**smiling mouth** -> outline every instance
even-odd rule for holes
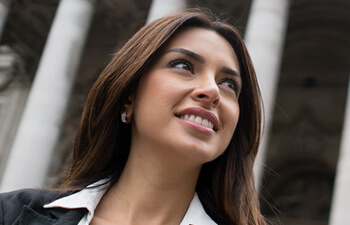
[[[206,119],[201,118],[203,117],[187,114],[183,115],[179,118],[193,122],[205,127],[212,129],[214,128],[214,124],[213,126],[212,122],[211,122]]]

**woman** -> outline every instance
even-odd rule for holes
[[[220,224],[266,224],[260,213],[252,172],[253,164],[258,149],[261,121],[260,96],[253,66],[241,37],[235,28],[200,10],[191,10],[159,19],[147,25],[134,35],[114,57],[99,77],[89,93],[76,139],[69,169],[58,192],[24,190],[1,195],[3,213],[0,217],[0,223],[11,224],[17,221],[36,221],[32,224],[102,224],[195,224],[199,225]]]

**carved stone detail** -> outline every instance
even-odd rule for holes
[[[19,72],[19,68],[21,63],[18,55],[11,50],[8,46],[0,46],[0,92],[4,90],[10,83],[18,73]]]

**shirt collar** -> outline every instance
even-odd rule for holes
[[[194,196],[184,217],[180,225],[217,225],[209,216],[205,211],[201,203],[197,194],[198,193],[194,193]]]
[[[94,215],[94,212],[102,197],[107,190],[108,183],[108,179],[103,179],[92,184],[88,186],[80,191],[68,196],[60,198],[50,203],[43,206],[45,208],[64,208],[71,209],[86,208],[89,212],[80,220],[79,225],[91,224],[90,223]]]
[[[85,218],[88,225],[92,219],[95,210],[102,197],[105,193],[107,189],[108,184],[106,179],[103,179],[88,186],[84,189],[78,192],[56,200],[48,204],[44,205],[44,208],[65,208],[70,209],[85,208],[89,211]],[[185,215],[180,225],[217,225],[207,214],[204,209],[196,192],[193,197],[193,198]]]

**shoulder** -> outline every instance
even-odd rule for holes
[[[4,224],[5,214],[6,216],[6,221],[14,221],[21,213],[24,206],[27,206],[34,209],[41,210],[43,205],[67,194],[57,191],[46,190],[32,189],[24,189],[0,194],[0,224]]]

